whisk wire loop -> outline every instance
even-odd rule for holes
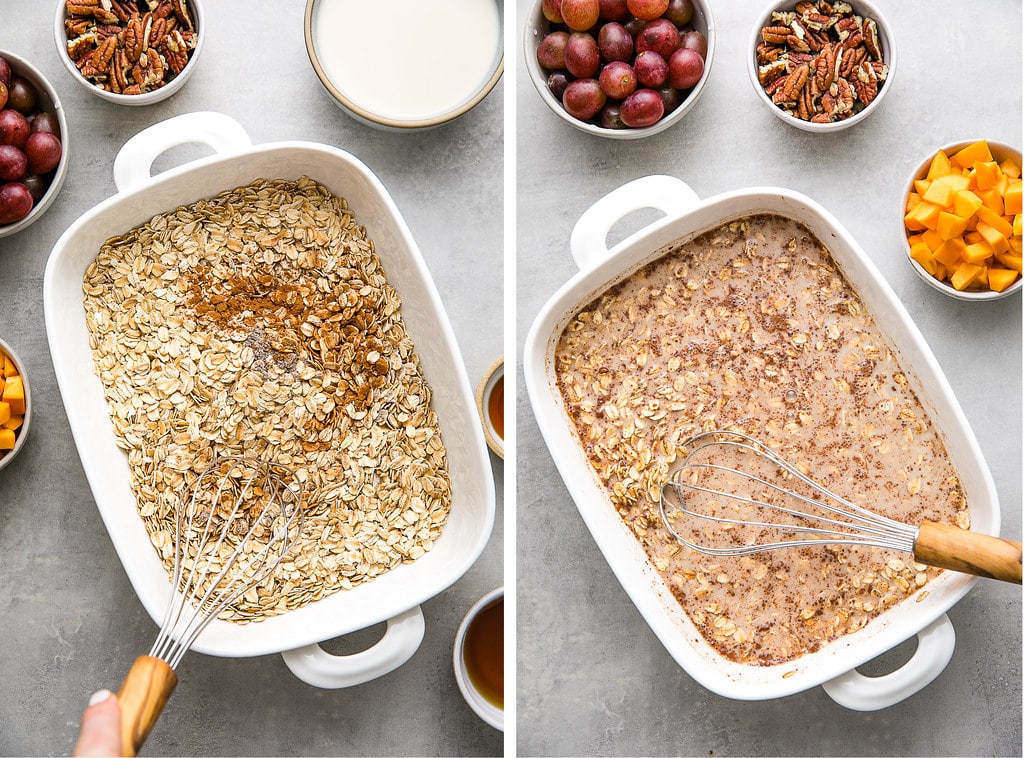
[[[150,656],[161,659],[174,669],[205,627],[224,610],[275,571],[297,539],[302,527],[302,486],[286,484],[284,477],[296,481],[290,469],[283,465],[222,456],[199,475],[187,500],[180,505],[175,523],[175,546],[172,595]],[[217,476],[216,486],[208,488],[207,481]],[[226,544],[229,554],[221,556]],[[247,504],[254,497],[258,505]]]
[[[688,452],[681,464],[672,471],[660,494],[659,507],[664,524],[680,542],[702,553],[719,556],[752,554],[776,549],[827,544],[870,546],[912,552],[918,528],[874,513],[828,490],[760,442],[742,433],[718,430],[695,435],[682,445]],[[672,512],[679,512],[700,520],[732,526],[777,530],[786,535],[812,536],[811,540],[786,537],[782,540],[723,546],[704,545],[686,537],[674,526]],[[791,517],[791,521],[782,523],[707,513],[687,506],[686,495],[698,493],[739,503],[757,510]],[[736,453],[751,455],[784,471],[786,475],[810,489],[812,497],[739,468],[698,460],[703,456],[723,458]],[[698,483],[701,475],[709,473],[723,476],[730,483],[740,485],[733,491]],[[750,493],[758,488],[781,495],[793,508]],[[810,506],[815,512],[800,509],[799,505]]]

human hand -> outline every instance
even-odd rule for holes
[[[92,695],[82,717],[80,734],[72,754],[77,758],[91,757],[100,758],[115,758],[122,755],[121,728],[121,709],[116,697],[108,690],[100,690]]]

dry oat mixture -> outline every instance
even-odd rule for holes
[[[585,306],[567,326],[556,347],[555,368],[560,392],[587,456],[619,514],[644,547],[654,567],[707,641],[728,659],[758,666],[789,661],[863,625],[885,610],[918,592],[938,572],[903,554],[866,547],[792,548],[752,556],[708,557],[681,545],[664,527],[658,509],[659,494],[680,444],[695,433],[723,427],[744,432],[768,445],[830,489],[883,515],[913,524],[925,519],[970,526],[965,496],[944,447],[898,361],[863,304],[822,245],[805,227],[780,216],[758,215],[732,222],[683,244],[668,245],[662,256]]]
[[[290,466],[305,488],[305,523],[301,541],[274,575],[235,604],[225,616],[242,622],[275,615],[359,584],[426,553],[440,534],[450,509],[451,489],[446,454],[418,357],[401,317],[399,296],[388,283],[372,244],[342,199],[306,177],[295,181],[261,180],[158,216],[103,245],[84,278],[85,307],[96,371],[102,380],[118,445],[127,452],[133,490],[152,541],[171,570],[175,511],[188,484],[218,455],[242,455]]]

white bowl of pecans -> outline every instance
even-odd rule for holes
[[[202,6],[199,0],[65,0],[57,4],[54,26],[55,40],[62,62],[77,82],[104,100],[125,105],[147,105],[166,99],[181,89],[194,70],[205,39]]]
[[[897,61],[896,47],[890,26],[875,6],[865,0],[834,2],[827,0],[787,0],[772,3],[759,18],[753,30],[748,61],[748,72],[757,95],[781,120],[802,130],[823,133],[839,131],[862,121],[878,108],[884,96],[891,88]]]

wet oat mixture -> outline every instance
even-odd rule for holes
[[[757,215],[728,223],[686,243],[668,245],[664,255],[604,293],[577,314],[562,333],[555,354],[557,382],[567,410],[590,463],[607,490],[610,499],[681,606],[712,647],[731,660],[755,666],[788,662],[864,625],[885,610],[914,595],[920,601],[938,570],[914,563],[908,554],[859,546],[792,548],[750,556],[708,557],[682,545],[664,528],[658,508],[659,495],[681,443],[699,432],[724,427],[754,436],[830,489],[881,514],[913,524],[925,519],[969,527],[967,506],[960,482],[935,428],[875,322],[819,240],[801,224],[779,216]]]

